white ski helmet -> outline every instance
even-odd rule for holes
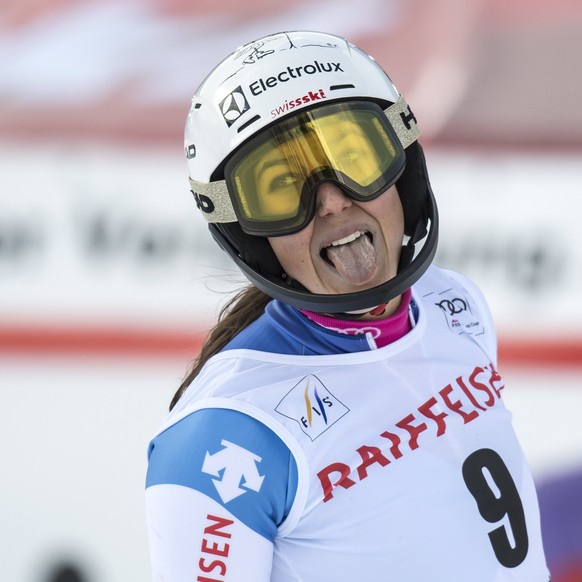
[[[438,240],[438,213],[426,170],[423,151],[417,140],[420,134],[414,115],[385,72],[370,56],[343,38],[321,32],[294,31],[274,34],[242,46],[219,64],[203,81],[194,95],[185,128],[185,147],[192,193],[216,241],[234,260],[249,280],[267,294],[301,309],[329,313],[344,313],[371,309],[398,296],[418,280],[432,262]],[[315,189],[323,181],[334,181],[352,200],[374,199],[395,183],[403,206],[405,234],[398,271],[395,277],[371,289],[339,294],[314,294],[286,276],[267,239],[300,231],[313,218]],[[257,185],[252,176],[260,152],[270,151],[281,144],[303,139],[300,127],[320,125],[330,119],[338,123],[357,123],[368,145],[381,160],[381,167],[374,176],[350,175],[350,166],[341,166],[325,146],[296,194],[297,203],[292,210],[270,215],[261,210]],[[320,133],[318,139],[323,143],[326,136]]]

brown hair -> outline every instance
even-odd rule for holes
[[[266,306],[272,298],[253,285],[249,285],[237,293],[220,311],[217,324],[210,331],[198,355],[174,396],[170,405],[170,411],[174,407],[186,389],[194,379],[198,375],[208,359],[223,349],[225,345],[241,331],[247,327],[262,315]]]

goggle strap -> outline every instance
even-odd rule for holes
[[[225,180],[220,180],[207,183],[199,182],[189,177],[191,188],[196,204],[209,223],[224,223],[237,222],[238,220],[228,192]],[[401,95],[398,100],[384,111],[402,145],[406,149],[419,138],[420,132],[414,115]]]
[[[396,102],[383,111],[396,133],[402,145],[405,149],[417,140],[421,134],[417,124],[416,119],[410,108],[401,95]]]
[[[199,182],[189,178],[191,189],[197,206],[201,211],[205,219],[210,223],[224,223],[237,222],[238,220],[228,192],[225,180],[221,180],[208,183]]]

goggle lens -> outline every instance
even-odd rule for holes
[[[374,103],[352,102],[329,105],[301,113],[265,130],[243,145],[227,164],[225,170],[228,189],[242,228],[248,233],[269,236],[289,234],[303,228],[313,217],[315,188],[321,181],[332,180],[343,186],[352,198],[363,201],[375,198],[396,181],[404,166],[404,149],[381,108]]]

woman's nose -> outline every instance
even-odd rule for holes
[[[317,187],[316,196],[317,212],[319,216],[324,217],[324,216],[337,214],[341,212],[352,205],[352,200],[336,185],[330,182],[324,182]]]

